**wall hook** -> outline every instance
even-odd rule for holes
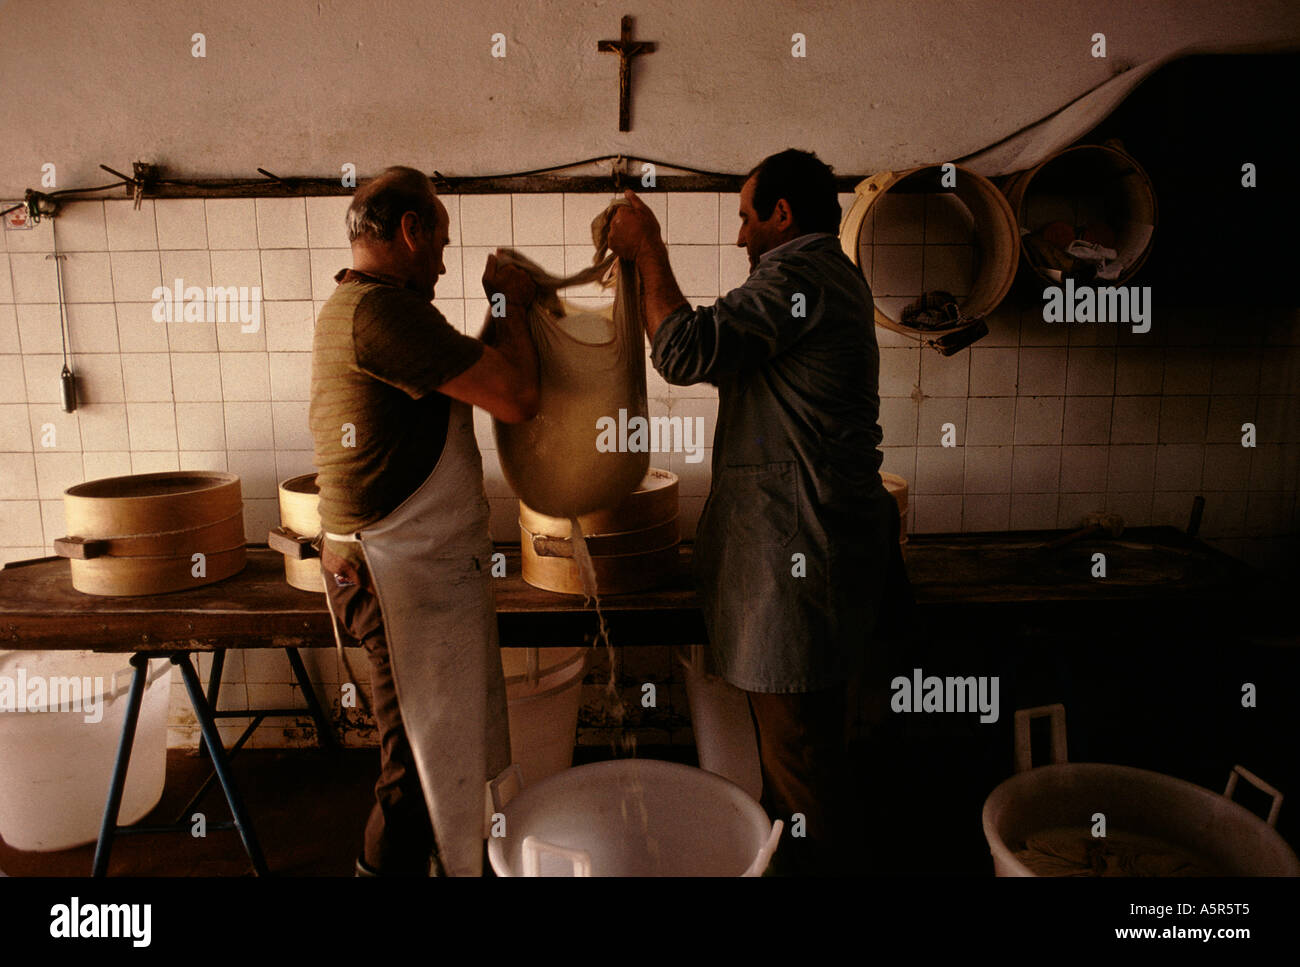
[[[293,190],[294,186],[287,181],[261,167],[257,167],[257,172],[283,186],[288,189]]]
[[[122,180],[123,186],[129,190],[132,196],[134,210],[140,209],[145,191],[153,188],[156,181],[157,171],[154,165],[143,162],[133,162],[133,176],[128,176],[101,163],[100,168]]]

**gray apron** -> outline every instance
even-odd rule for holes
[[[384,519],[349,536],[328,535],[360,543],[380,607],[401,715],[417,766],[444,870],[447,875],[481,875],[486,805],[486,783],[510,765],[510,751],[506,695],[499,650],[494,597],[490,574],[491,545],[481,460],[469,405],[452,399],[445,446],[437,465],[419,489]]]

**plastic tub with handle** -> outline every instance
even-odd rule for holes
[[[0,651],[0,689],[9,689],[11,701],[0,702],[0,836],[14,849],[37,851],[62,850],[97,840],[121,734],[133,671],[127,655],[74,651],[44,652]],[[166,767],[166,734],[172,664],[166,660],[150,661],[118,822],[123,826],[137,822],[155,807],[162,796]]]
[[[524,789],[514,766],[491,783],[493,807],[504,819],[504,836],[490,836],[488,846],[490,863],[498,876],[759,876],[765,870],[778,843],[783,826],[780,820],[771,823],[760,804],[733,783],[706,771],[677,763],[643,759],[616,759],[569,769]]]
[[[571,767],[581,701],[582,683],[591,649],[587,646],[542,648],[501,648],[507,695],[512,761],[520,766],[525,780],[532,784]]]
[[[1017,774],[999,785],[986,800],[982,818],[997,876],[1300,876],[1300,862],[1274,827],[1283,796],[1239,765],[1233,768],[1223,795],[1186,781],[1142,769],[1101,763],[1068,763],[1066,757],[1064,706],[1056,705],[1017,711],[1015,722]],[[1029,722],[1046,714],[1051,720],[1053,764],[1033,768],[1029,739]],[[1239,776],[1271,795],[1274,801],[1265,821],[1231,800]]]
[[[694,645],[689,648],[689,660],[683,661],[691,720],[700,767],[731,781],[756,800],[761,796],[762,780],[758,743],[746,693],[718,676],[708,674],[704,661],[704,646]]]

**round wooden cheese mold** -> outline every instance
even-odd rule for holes
[[[638,489],[615,508],[578,517],[593,565],[598,591],[602,594],[614,594],[649,589],[672,579],[677,570],[679,536],[677,515],[678,477],[669,471],[651,467]],[[584,594],[581,577],[572,553],[570,521],[537,513],[520,502],[522,578],[534,587],[566,594]]]
[[[1068,225],[1080,228],[1105,224],[1114,237],[1113,249],[1124,266],[1116,280],[1096,282],[1098,286],[1121,286],[1139,270],[1149,254],[1158,217],[1158,206],[1152,182],[1142,166],[1116,140],[1101,144],[1077,145],[1054,154],[1036,166],[1011,176],[1002,187],[1022,229],[1028,234],[1037,231],[1050,221],[1063,221]],[[1042,281],[1059,285],[1063,278],[1061,270],[1038,264],[1025,250],[1023,260]]]
[[[298,535],[314,539],[321,531],[319,515],[319,490],[314,473],[292,477],[279,484],[279,503],[281,526]],[[305,591],[325,593],[325,585],[319,557],[315,556],[295,559],[285,556],[286,580],[291,586]]]
[[[73,587],[84,593],[109,596],[131,596],[171,592],[211,584],[239,572],[246,562],[240,483],[238,475],[207,471],[173,471],[98,479],[70,487],[64,493],[65,522],[70,536],[55,542],[57,552],[70,558]],[[194,554],[204,555],[201,576]]]
[[[649,589],[666,583],[676,572],[679,555],[679,546],[675,543],[668,547],[647,552],[614,556],[592,557],[597,591],[603,595],[620,594]],[[580,573],[572,559],[553,557],[541,557],[532,552],[530,544],[523,544],[523,579],[534,587],[560,593],[578,595],[584,594]]]
[[[584,536],[607,534],[643,529],[676,518],[678,511],[678,476],[670,471],[651,467],[636,490],[620,504],[612,509],[594,511],[578,517]],[[521,501],[519,513],[520,525],[531,533],[568,539],[572,525],[568,519],[545,515],[531,509]]]
[[[876,297],[874,313],[876,325],[913,337],[939,337],[966,328],[961,324],[944,329],[922,330],[907,327],[881,309],[881,299],[887,296],[873,276],[872,265],[863,265],[863,249],[871,246],[872,238],[863,238],[863,229],[875,205],[887,193],[951,196],[966,209],[972,220],[972,236],[977,263],[967,293],[954,292],[961,312],[968,316],[985,316],[999,305],[1009,290],[1015,278],[1020,252],[1019,234],[1012,206],[992,182],[960,166],[955,166],[955,184],[952,188],[943,187],[944,165],[932,164],[897,172],[882,170],[855,187],[856,198],[843,220],[840,232],[841,246],[850,259],[861,267]],[[925,245],[939,245],[952,249],[952,239],[945,238],[942,242],[923,241]],[[942,280],[932,285],[927,278],[924,282],[927,289],[943,289]],[[911,292],[914,299],[921,292]]]

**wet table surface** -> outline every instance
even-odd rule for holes
[[[1041,545],[1065,533],[1058,531],[913,536],[906,548],[907,568],[923,620],[958,627],[983,620],[998,622],[1013,612],[1040,621],[1101,620],[1133,612],[1197,616],[1209,603],[1273,599],[1279,593],[1249,567],[1172,528],[1136,528],[1117,540],[1081,540],[1052,550]],[[263,547],[250,546],[247,567],[238,575],[194,590],[149,596],[119,598],[85,595],[71,587],[69,562],[53,557],[0,569],[0,647],[141,652],[246,647],[326,646],[334,644],[323,596],[294,589],[284,581],[282,556]],[[495,582],[502,646],[564,645],[591,638],[596,625],[594,610],[582,598],[536,589],[522,581],[518,545],[502,544],[508,574]],[[701,643],[706,636],[690,573],[690,545],[682,545],[677,572],[663,588],[602,597],[602,608],[616,645]],[[1106,555],[1106,578],[1093,578],[1093,554]]]

